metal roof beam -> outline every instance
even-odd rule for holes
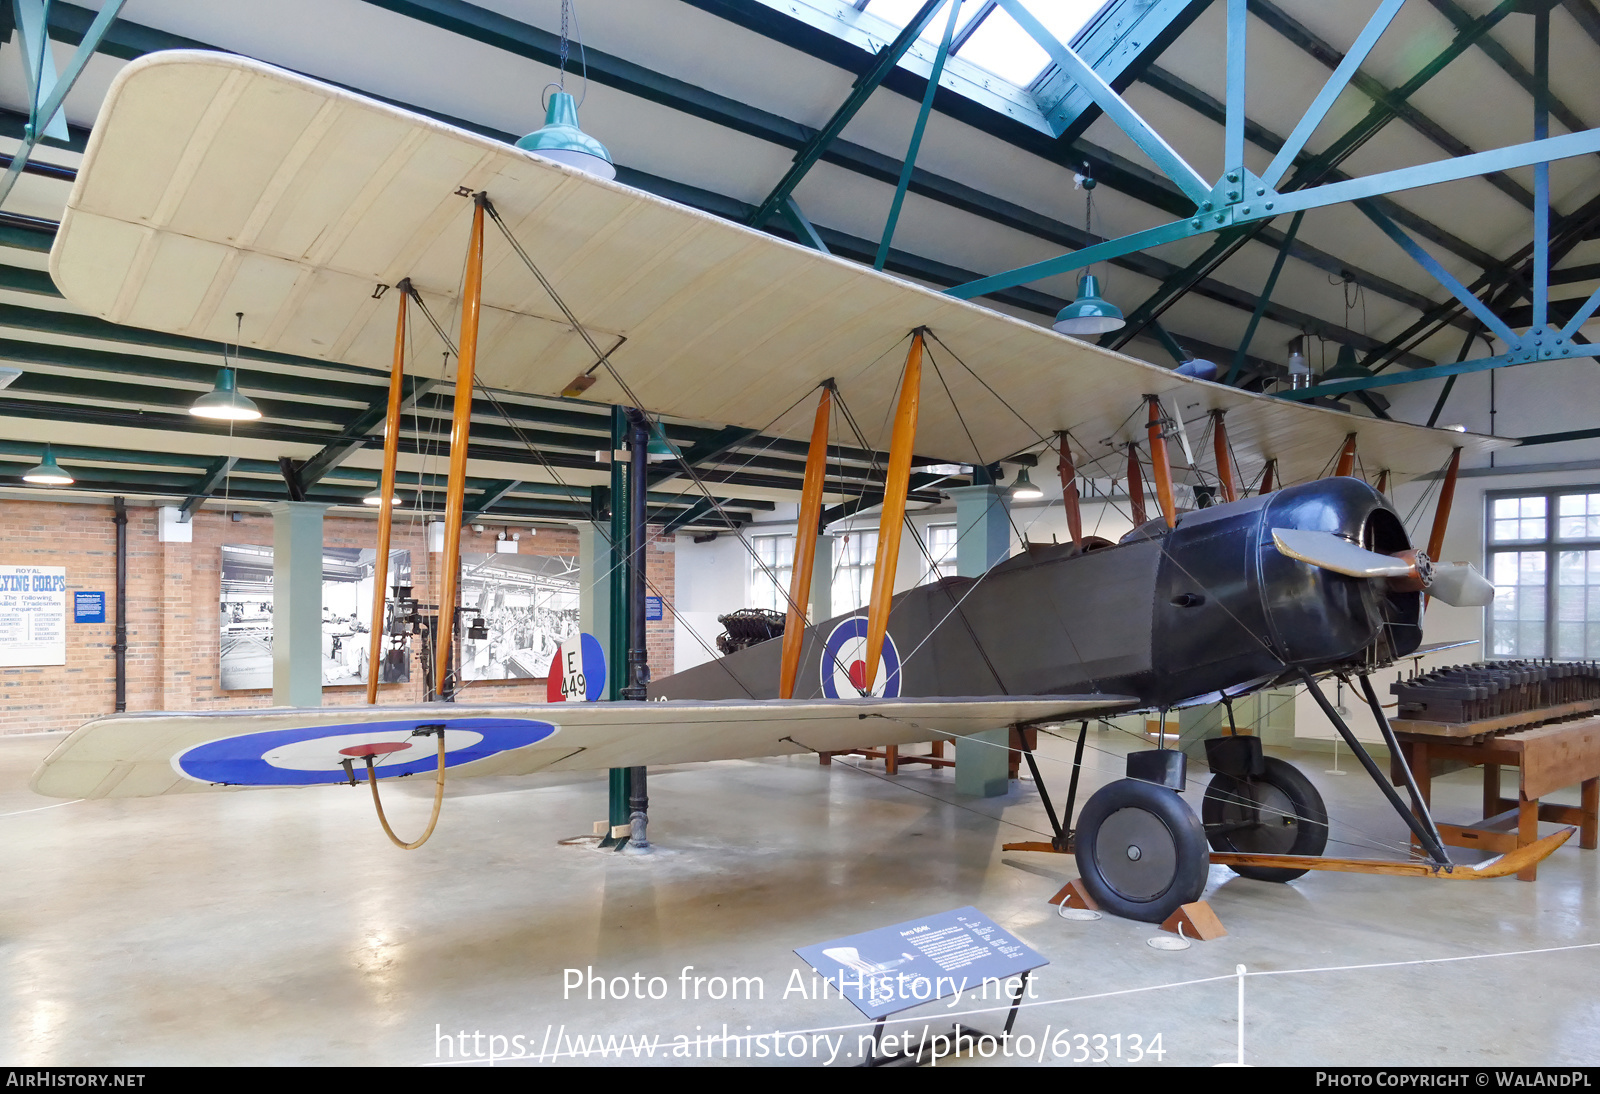
[[[1532,96],[1538,94],[1535,76],[1527,69],[1498,41],[1489,34],[1478,40],[1476,44],[1502,71]],[[1571,131],[1575,132],[1591,128],[1578,114],[1554,95],[1548,95],[1549,110]],[[1472,16],[1452,0],[1429,0],[1433,7],[1446,17],[1458,31],[1472,22]]]
[[[1475,150],[1451,134],[1441,125],[1407,102],[1410,92],[1401,93],[1386,86],[1366,73],[1356,70],[1350,84],[1451,156],[1458,157],[1472,154]],[[1268,0],[1249,0],[1250,11],[1291,43],[1331,69],[1337,69],[1345,55]],[[1533,194],[1502,171],[1483,176],[1486,180],[1529,210],[1533,209]],[[1457,34],[1470,33],[1473,44],[1483,45],[1488,30],[1476,31],[1472,18],[1467,17],[1456,25]]]
[[[215,459],[195,486],[193,492],[181,506],[178,521],[182,523],[187,523],[204,502],[221,487],[238,461],[238,457],[226,456]]]
[[[1519,0],[1503,0],[1492,12],[1475,21],[1470,28],[1457,33],[1450,43],[1437,53],[1399,88],[1387,93],[1382,101],[1375,102],[1366,115],[1304,166],[1297,169],[1282,189],[1285,194],[1323,184],[1334,169],[1397,116],[1394,110],[1514,9]],[[1263,229],[1265,220],[1244,227],[1223,229],[1204,253],[1166,281],[1128,316],[1128,322],[1121,330],[1102,336],[1098,344],[1116,349],[1136,336],[1148,320],[1156,318]],[[1250,10],[1276,28],[1298,26],[1264,0],[1250,0]],[[1276,21],[1261,13],[1265,11],[1279,15]]]
[[[300,479],[304,485],[311,485],[365,446],[367,435],[386,418],[389,398],[388,392],[384,392],[342,429],[338,437],[308,459],[300,470]],[[400,405],[402,412],[414,406],[418,399],[440,383],[437,377],[424,378],[404,376]]]
[[[888,75],[938,11],[949,0],[925,0],[921,7],[900,31],[893,41],[880,50],[867,70],[859,75],[846,99],[823,126],[796,152],[791,168],[752,213],[748,223],[760,225],[776,212],[805,175]]]

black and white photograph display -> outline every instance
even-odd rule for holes
[[[461,555],[462,675],[465,680],[545,679],[559,643],[579,629],[579,573],[577,557],[501,554],[465,554]],[[471,637],[476,632],[487,637]]]
[[[220,590],[220,678],[223,691],[272,688],[273,592],[273,547],[262,545],[223,545]],[[322,685],[362,685],[367,679],[376,552],[373,548],[324,548],[322,577]],[[396,637],[385,641],[380,682],[393,683],[409,681],[409,656]],[[409,550],[391,550],[387,586],[412,584]]]

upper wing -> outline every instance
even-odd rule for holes
[[[875,699],[705,702],[688,700],[635,703],[560,703],[523,706],[450,704],[397,707],[322,708],[188,714],[156,712],[104,716],[80,727],[48,756],[31,780],[36,793],[65,798],[139,797],[240,786],[300,786],[346,781],[346,759],[355,775],[364,779],[365,754],[373,753],[380,778],[430,773],[437,768],[437,738],[417,736],[418,728],[444,725],[449,776],[527,774],[543,770],[589,770],[841,750],[961,736],[1016,724],[1116,713],[1136,705],[1134,700],[1116,696],[1023,696],[977,699]]]
[[[887,448],[889,414],[910,330],[927,325],[971,370],[935,346],[935,360],[967,427],[936,385],[922,401],[917,450],[944,460],[989,463],[1037,444],[1034,434],[1068,429],[1094,458],[1143,433],[1130,415],[1141,395],[1160,394],[1185,419],[1226,408],[1231,443],[1245,466],[1276,457],[1283,484],[1316,477],[1349,432],[1356,432],[1365,465],[1405,477],[1436,470],[1458,445],[1472,453],[1511,443],[1308,407],[1198,381],[620,185],[603,182],[491,140],[250,60],[218,53],[173,52],[133,61],[115,79],[96,123],[52,253],[51,273],[69,301],[111,321],[224,342],[234,338],[235,312],[245,313],[244,342],[263,349],[387,369],[392,352],[393,296],[376,290],[407,278],[446,315],[458,290],[473,191],[486,191],[514,233],[604,348],[627,338],[612,360],[645,410],[802,436],[810,415],[773,422],[821,381],[833,377],[872,447]],[[488,233],[478,377],[491,386],[553,397],[595,361],[502,237]],[[601,370],[587,398],[610,404],[633,401]]]

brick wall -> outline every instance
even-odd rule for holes
[[[128,508],[127,615],[127,707],[128,711],[245,709],[272,705],[270,690],[222,691],[218,671],[221,545],[273,543],[271,514],[244,511],[237,523],[221,512],[202,511],[194,517],[193,543],[158,543],[156,509],[148,507]],[[110,505],[6,500],[0,504],[0,565],[65,566],[67,595],[67,665],[0,669],[0,735],[70,729],[90,718],[115,710],[115,528]],[[439,600],[437,556],[427,555],[422,526],[397,521],[391,547],[411,551],[416,595],[427,603]],[[330,516],[323,522],[326,546],[369,548],[376,545],[376,522],[371,519]],[[524,531],[517,546],[523,555],[578,555],[576,531],[541,527],[533,536]],[[487,700],[543,702],[544,681],[474,681],[467,690]],[[107,623],[78,625],[71,620],[71,593],[80,589],[106,592]],[[672,633],[670,606],[663,621],[649,627],[650,662],[671,671]],[[410,682],[380,686],[379,702],[421,701],[423,676],[414,647]],[[655,591],[671,600],[673,586],[672,555],[652,549],[648,569]],[[324,706],[364,703],[364,685],[324,687]],[[480,536],[464,530],[463,552],[493,552],[495,527]]]

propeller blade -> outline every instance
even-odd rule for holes
[[[1366,550],[1333,533],[1301,529],[1276,528],[1272,530],[1275,547],[1286,556],[1334,572],[1354,577],[1369,578],[1411,577],[1415,572],[1414,564],[1403,559]]]
[[[1430,595],[1451,606],[1472,607],[1489,606],[1494,601],[1495,591],[1493,584],[1469,563],[1434,563],[1431,585],[1426,589]]]

